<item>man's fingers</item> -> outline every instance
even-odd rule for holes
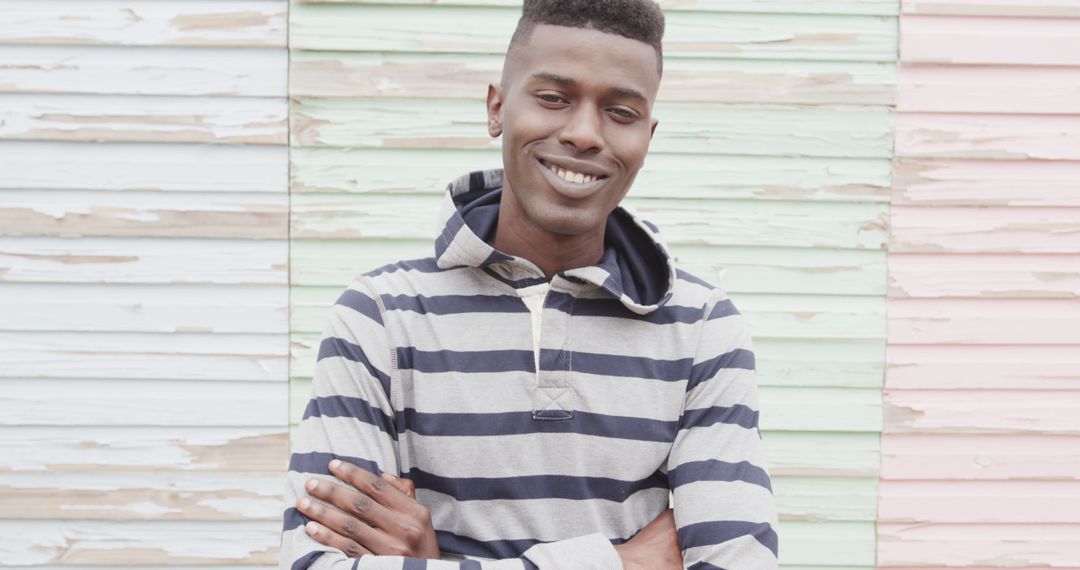
[[[305,486],[309,494],[333,505],[342,511],[366,523],[382,528],[387,528],[393,517],[392,513],[384,506],[366,494],[350,487],[339,485],[331,481],[316,479],[310,479]]]
[[[381,476],[397,489],[409,497],[415,499],[415,485],[413,481],[395,476],[385,471]]]
[[[305,530],[309,536],[323,545],[338,549],[351,558],[358,558],[364,555],[371,554],[371,552],[356,542],[316,522],[310,522],[305,525]]]
[[[330,472],[343,481],[351,485],[372,499],[394,511],[403,511],[409,508],[412,500],[402,491],[385,479],[355,465],[335,459],[329,463]]]

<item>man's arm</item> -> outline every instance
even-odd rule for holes
[[[686,567],[695,570],[722,568],[729,570],[774,570],[778,565],[777,514],[758,424],[758,394],[751,341],[745,321],[722,292],[718,290],[706,310],[707,320],[703,325],[677,436],[668,461],[669,485],[673,491],[675,521]]]
[[[392,368],[391,351],[382,314],[365,282],[356,280],[342,295],[334,306],[325,327],[313,379],[312,396],[300,425],[290,462],[285,491],[286,506],[280,556],[280,568],[292,570],[317,569],[357,569],[466,568],[496,570],[535,568],[587,568],[607,569],[620,567],[619,557],[611,543],[598,533],[561,541],[535,545],[520,558],[482,562],[467,561],[459,563],[380,554],[351,558],[338,548],[324,544],[310,535],[306,527],[312,519],[297,508],[299,499],[317,500],[304,487],[311,478],[321,479],[320,485],[344,484],[330,469],[329,464],[334,458],[378,476],[385,472],[399,476],[395,414],[389,398]],[[320,519],[311,527],[327,529],[327,520]]]

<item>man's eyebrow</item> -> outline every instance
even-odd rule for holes
[[[544,81],[549,81],[567,87],[577,86],[577,82],[570,78],[547,72],[540,72],[533,75],[530,79]],[[644,102],[648,101],[647,97],[639,91],[631,88],[615,86],[610,89],[611,93],[617,97],[636,99]]]

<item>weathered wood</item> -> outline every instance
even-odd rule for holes
[[[903,33],[900,40],[900,58],[902,62],[952,64],[1005,64],[1031,66],[1046,65],[1063,66],[1080,64],[1080,19],[1050,18],[1017,18],[921,15],[909,14],[903,17]]]
[[[1080,114],[1080,75],[1074,67],[1030,66],[1006,66],[952,65],[946,66],[903,64],[898,71],[897,110],[901,112],[990,113],[1041,114]]]
[[[907,253],[1002,253],[1057,254],[1080,254],[1080,209],[1028,208],[973,208],[951,207],[924,208],[907,206],[894,206],[891,210],[891,251]]]
[[[1034,346],[992,345],[937,345],[931,344],[909,345],[890,344],[887,355],[886,388],[894,390],[982,390],[1026,390],[1036,394],[1041,390],[1074,390],[1080,388],[1080,352],[1061,345]]]
[[[904,14],[924,14],[990,16],[1045,17],[1080,17],[1080,0],[1039,0],[1035,1],[1023,0],[901,0],[901,9]]]
[[[889,341],[896,344],[1029,345],[1078,345],[1075,350],[1080,350],[1080,299],[954,299],[891,299],[888,304],[889,321],[888,330]]]
[[[881,478],[885,480],[908,481],[946,481],[968,482],[975,480],[1018,481],[1040,481],[1057,480],[1080,481],[1080,436],[1053,436],[1045,434],[999,435],[887,434],[881,438]]]
[[[1021,255],[907,254],[896,253],[888,256],[889,278],[889,297],[896,298],[1046,298],[1071,299],[1080,298],[1080,265],[1074,255],[1047,255],[1025,254]]]
[[[1080,160],[1080,116],[1042,116],[1032,115],[1014,116],[965,114],[946,114],[902,113],[897,117],[895,154],[907,158],[959,158],[1005,160]]]
[[[109,333],[101,332],[90,335],[79,332],[0,332],[0,352],[5,353],[4,366],[0,367],[0,378],[105,379],[149,379],[247,381],[284,381],[287,377],[287,337],[283,334],[197,334]]]
[[[709,201],[628,199],[623,204],[661,228],[664,239],[670,244],[764,246],[818,248],[883,249],[887,239],[886,206],[874,204],[764,202],[735,200]],[[435,222],[441,200],[435,196],[348,194],[297,194],[292,197],[292,238],[297,239],[427,239],[436,233]]]
[[[894,160],[894,182],[892,204],[897,205],[953,206],[1080,206],[1080,161],[1023,160],[982,160],[946,159],[919,159],[899,157]],[[897,121],[904,121],[905,114],[900,114]]]
[[[874,523],[833,521],[825,523],[813,521],[782,521],[778,533],[783,539],[781,562],[785,569],[790,566],[797,569],[799,564],[823,569],[848,568],[858,566],[873,566],[875,562],[874,541]]]
[[[165,564],[169,566],[180,565],[229,564],[247,566],[272,564],[276,561],[280,537],[281,521],[158,521],[151,523],[143,521],[100,521],[0,520],[0,535],[20,539],[0,541],[0,556],[8,565],[21,566],[52,564],[73,565],[81,564],[114,567],[133,565]]]
[[[895,102],[895,64],[882,62],[842,62],[799,60],[757,60],[666,57],[658,100],[672,102],[707,102],[720,103],[890,105]],[[296,97],[406,98],[470,99],[482,102],[488,83],[499,83],[503,58],[501,54],[433,54],[305,51],[297,50],[291,54],[290,94]]]
[[[1080,557],[1080,542],[1075,541],[1080,531],[1080,525],[1066,524],[943,524],[921,523],[896,524],[883,522],[878,524],[878,568],[918,568],[947,566],[970,568],[977,570],[997,568],[1052,568],[1066,570],[1074,570]]]
[[[118,46],[20,45],[0,45],[0,93],[80,93],[89,94],[286,97],[286,82],[282,72],[287,68],[287,50],[274,48],[230,49],[189,47],[177,48],[163,47],[152,50]]]
[[[98,520],[188,520],[209,521],[280,520],[283,507],[283,476],[279,473],[211,473],[99,472],[90,477],[80,473],[28,473],[9,472],[0,474],[0,517],[13,520],[28,519],[73,520],[91,518]]]
[[[868,477],[876,480],[879,466],[879,435],[866,432],[798,432],[766,431],[762,433],[771,475],[843,477]]]
[[[150,46],[282,47],[286,45],[287,10],[285,2],[273,2],[242,0],[215,1],[211,0],[164,0],[149,2],[134,0],[97,0],[93,4],[76,0],[56,0],[48,2],[26,2],[16,10],[8,10],[0,25],[0,44],[103,45]]]
[[[887,433],[1003,434],[1041,434],[1080,435],[1080,424],[1076,412],[1080,403],[1080,390],[1052,391],[962,390],[949,391],[891,390],[887,388],[884,394],[884,420]]]
[[[287,138],[287,103],[279,98],[201,97],[149,97],[118,95],[99,97],[75,94],[26,95],[22,94],[2,94],[0,98],[0,139],[103,142],[144,142],[286,144]]]
[[[887,158],[891,155],[893,115],[890,109],[882,107],[810,107],[739,105],[713,105],[666,103],[658,104],[652,115],[661,121],[649,148],[654,152],[855,158]],[[427,148],[490,149],[499,148],[501,140],[488,137],[486,111],[478,101],[446,100],[435,106],[415,100],[362,100],[301,98],[291,107],[291,137],[293,146],[340,146],[364,148]]]
[[[224,192],[269,192],[288,193],[288,148],[280,145],[234,145],[174,144],[159,142],[153,144],[129,143],[87,144],[83,142],[53,141],[0,141],[0,189],[68,189]]]
[[[0,199],[0,235],[31,236],[154,237],[193,237],[259,239],[285,239],[288,234],[288,197],[280,194],[175,193],[76,191],[5,190]]]
[[[1041,526],[1045,524],[1080,524],[1080,481],[968,481],[950,482],[928,481],[886,481],[881,482],[879,520],[883,523],[1025,523]]]
[[[279,476],[286,469],[289,455],[288,436],[285,426],[257,427],[185,426],[9,426],[0,431],[0,472],[71,472],[85,475],[98,472],[131,471],[158,473],[180,471],[217,472],[268,472]]]
[[[896,15],[898,6],[895,0],[659,0],[658,3],[665,12],[685,10],[694,11],[747,12],[775,13],[890,15]],[[393,4],[397,5],[430,4],[470,6],[513,6],[518,7],[522,4],[522,0],[292,0],[296,3],[313,4],[330,4],[334,3],[355,4]]]

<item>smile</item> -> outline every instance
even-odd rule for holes
[[[604,176],[586,174],[565,169],[553,165],[541,160],[542,165],[564,181],[574,184],[588,184],[600,179],[604,178]]]

